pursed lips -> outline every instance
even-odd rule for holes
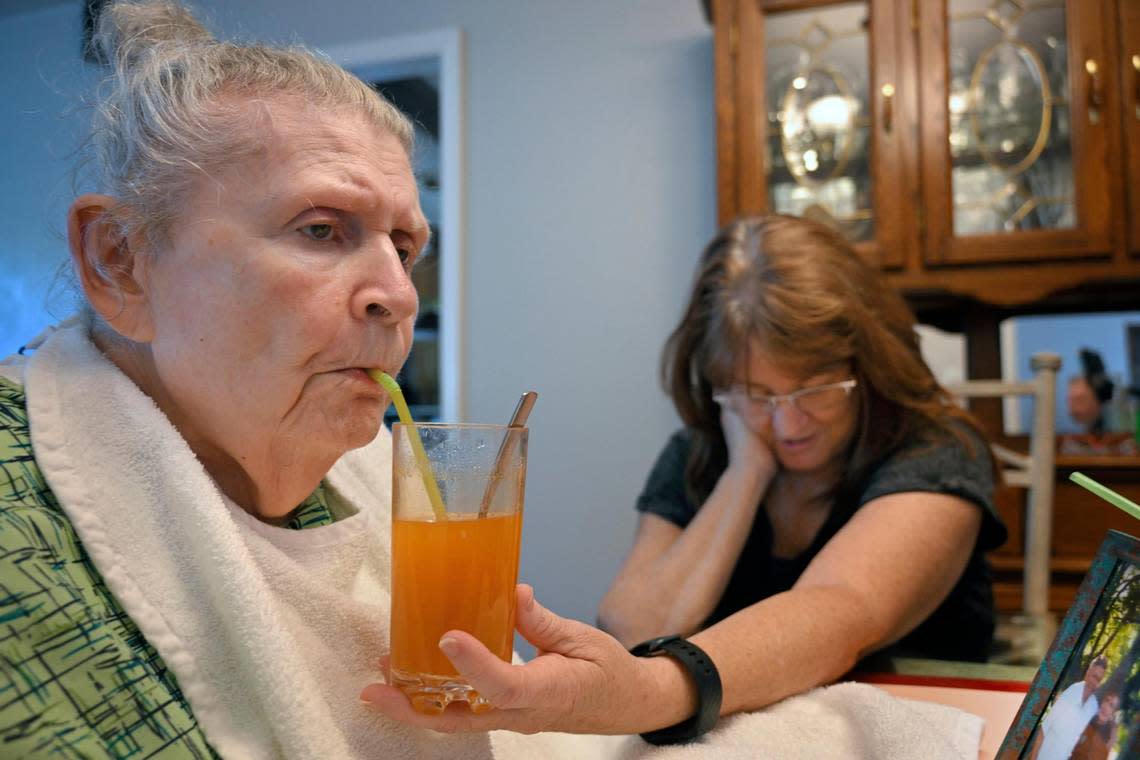
[[[343,374],[348,376],[355,380],[359,380],[365,382],[379,390],[382,390],[376,382],[369,376],[368,371],[371,367],[355,366],[333,371],[336,374]],[[377,366],[376,368],[389,374],[393,374],[387,369]]]

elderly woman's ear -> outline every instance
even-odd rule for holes
[[[96,194],[85,194],[75,200],[68,213],[68,236],[71,255],[79,281],[92,308],[120,335],[137,342],[149,342],[153,336],[153,322],[151,318],[144,273],[147,257],[140,255],[141,235],[124,235],[124,226],[118,216],[122,209],[113,197]]]

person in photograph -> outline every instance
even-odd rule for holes
[[[1106,760],[1116,738],[1116,713],[1120,705],[1120,691],[1114,687],[1105,687],[1097,697],[1099,705],[1097,712],[1081,734],[1070,756],[1070,760]]]
[[[1086,727],[1098,712],[1100,707],[1096,692],[1104,678],[1108,663],[1105,655],[1098,655],[1089,664],[1082,679],[1069,686],[1059,695],[1043,717],[1029,756],[1029,760],[1068,760]]]
[[[1114,384],[1107,374],[1103,361],[1098,353],[1083,347],[1080,352],[1080,359],[1083,371],[1081,375],[1072,378],[1068,386],[1066,400],[1070,417],[1081,426],[1082,432],[1095,436],[1103,435],[1108,429],[1106,421],[1106,408],[1114,396],[1115,388]]]

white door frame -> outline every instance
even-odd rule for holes
[[[360,70],[421,59],[438,58],[440,75],[440,138],[441,230],[439,269],[441,301],[439,348],[440,352],[440,414],[443,421],[465,421],[466,395],[463,380],[464,355],[462,330],[465,234],[463,192],[464,156],[463,152],[464,118],[464,102],[463,37],[460,29],[451,28],[431,32],[380,38],[337,46],[323,50],[336,62],[348,70]]]
[[[999,324],[1000,347],[1002,370],[1002,380],[1006,382],[1018,382],[1032,379],[1031,375],[1019,378],[1018,357],[1018,341],[1017,326],[1013,318],[1007,318]],[[1022,397],[1004,397],[1003,402],[1003,430],[1006,435],[1025,434],[1030,432],[1022,423]]]

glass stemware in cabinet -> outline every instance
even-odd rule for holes
[[[947,8],[949,24],[949,85],[948,106],[954,236],[962,236],[1044,229],[1070,229],[1076,226],[1076,203],[1072,146],[1065,8],[1064,0],[950,0]]]
[[[817,218],[839,228],[853,242],[872,240],[876,232],[872,205],[871,128],[869,97],[868,3],[854,2],[768,16],[764,25],[768,135],[765,151],[769,202],[773,211]]]

